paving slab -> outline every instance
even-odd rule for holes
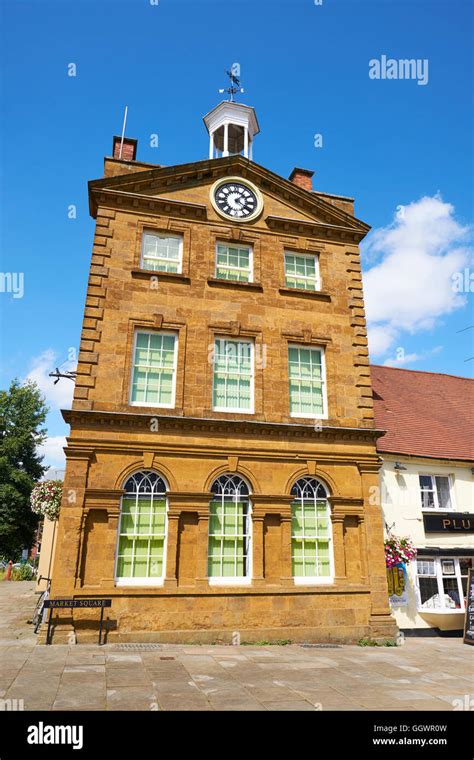
[[[24,699],[24,710],[89,710],[264,711],[366,710],[370,709],[406,712],[417,710],[450,711],[474,698],[474,667],[471,648],[464,646],[461,638],[406,638],[403,647],[394,648],[346,646],[326,648],[316,646],[224,645],[213,646],[164,644],[148,648],[142,644],[70,645],[39,646],[29,621],[36,601],[33,584],[26,582],[0,582],[0,699]]]

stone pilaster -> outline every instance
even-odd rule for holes
[[[263,532],[264,520],[265,514],[258,512],[254,512],[251,517],[252,523],[252,585],[262,585],[264,582],[264,536]]]
[[[177,573],[178,551],[178,539],[179,529],[180,511],[175,509],[169,509],[167,516],[167,528],[166,551],[166,562],[164,586],[169,588],[173,588],[177,586]]]
[[[364,502],[365,529],[364,533],[367,544],[367,570],[371,596],[370,635],[375,638],[392,638],[397,635],[398,629],[390,610],[386,573],[383,539],[383,522],[380,498],[379,471],[381,461],[377,460],[372,463],[364,463],[358,465],[361,476],[362,491]]]
[[[89,469],[93,453],[92,449],[70,447],[66,449],[67,464],[58,529],[57,551],[55,555],[51,596],[66,596],[73,593],[75,587],[80,581],[80,568],[81,546],[83,538],[83,513]]]
[[[289,585],[293,582],[292,559],[292,548],[291,515],[286,514],[281,516],[281,573],[280,577],[282,585]]]
[[[334,555],[335,573],[335,581],[346,581],[346,566],[345,549],[344,526],[344,515],[338,514],[331,517],[332,522]]]

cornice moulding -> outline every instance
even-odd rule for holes
[[[324,215],[340,222],[340,229],[364,236],[370,230],[370,226],[338,207],[325,200],[316,193],[305,190],[262,166],[239,155],[165,167],[160,166],[131,174],[102,178],[89,182],[89,191],[91,198],[91,214],[96,211],[95,207],[96,200],[91,197],[100,191],[118,191],[132,197],[142,197],[149,200],[157,200],[153,196],[145,195],[142,191],[144,187],[151,188],[158,193],[163,192],[172,187],[177,189],[186,185],[212,183],[216,178],[240,172],[242,178],[253,179],[259,183],[259,189],[263,192],[269,192],[283,198],[301,209],[315,216]]]
[[[158,419],[161,430],[173,430],[187,428],[195,431],[200,430],[211,432],[228,432],[232,427],[237,428],[245,433],[256,435],[280,437],[285,435],[316,438],[327,437],[345,437],[353,440],[364,439],[375,439],[384,434],[385,431],[369,428],[352,428],[332,426],[323,426],[316,434],[313,422],[307,424],[297,423],[276,423],[253,420],[227,420],[219,418],[200,418],[166,415],[161,415],[159,410],[150,409],[148,414],[128,412],[108,412],[96,410],[62,410],[63,419],[69,424],[86,425],[109,427],[148,428],[150,417]]]

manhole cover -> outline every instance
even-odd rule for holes
[[[139,651],[148,650],[155,650],[163,648],[160,644],[148,643],[125,643],[123,644],[118,644],[116,648],[119,650],[141,650]]]

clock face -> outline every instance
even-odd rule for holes
[[[256,217],[260,212],[262,207],[262,203],[260,195],[257,189],[248,182],[242,182],[237,178],[230,178],[217,183],[213,188],[211,197],[215,208],[222,216],[228,217],[237,221],[248,221]]]

